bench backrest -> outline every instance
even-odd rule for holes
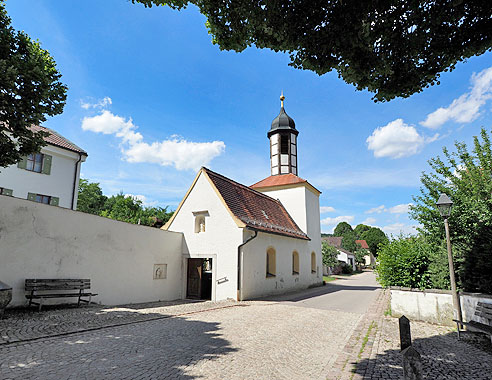
[[[90,279],[25,279],[25,291],[38,291],[61,290],[77,290],[90,289]]]
[[[489,320],[492,320],[492,304],[490,304],[482,302],[478,302],[476,308],[475,315]]]

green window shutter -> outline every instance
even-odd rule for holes
[[[50,205],[57,206],[59,205],[59,198],[57,197],[51,197],[50,201]]]
[[[13,194],[13,190],[11,189],[6,189],[4,188],[2,192],[2,194],[8,196],[12,196]]]
[[[27,199],[31,201],[36,201],[36,194],[34,193],[28,193]]]
[[[21,169],[26,169],[27,167],[27,157],[23,157],[22,160],[17,163],[17,167]]]
[[[50,155],[44,154],[43,161],[42,173],[44,174],[48,174],[49,175],[51,171],[52,160],[52,156]]]

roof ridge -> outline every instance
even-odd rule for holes
[[[229,182],[231,182],[247,190],[256,194],[274,201],[278,201],[278,199],[276,199],[258,191],[252,188],[233,180],[220,174],[209,169],[205,167],[201,167],[208,173],[211,173]]]

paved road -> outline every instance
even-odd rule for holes
[[[307,290],[302,292],[282,296],[268,297],[267,300],[278,301],[288,305],[326,310],[330,310],[361,314],[365,313],[370,305],[376,298],[381,288],[377,282],[373,272],[369,271],[360,274],[356,274],[349,277],[343,277],[327,284],[326,286]]]

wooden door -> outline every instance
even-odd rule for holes
[[[196,298],[201,299],[202,268],[203,264],[203,259],[188,259],[187,285],[187,298]]]

